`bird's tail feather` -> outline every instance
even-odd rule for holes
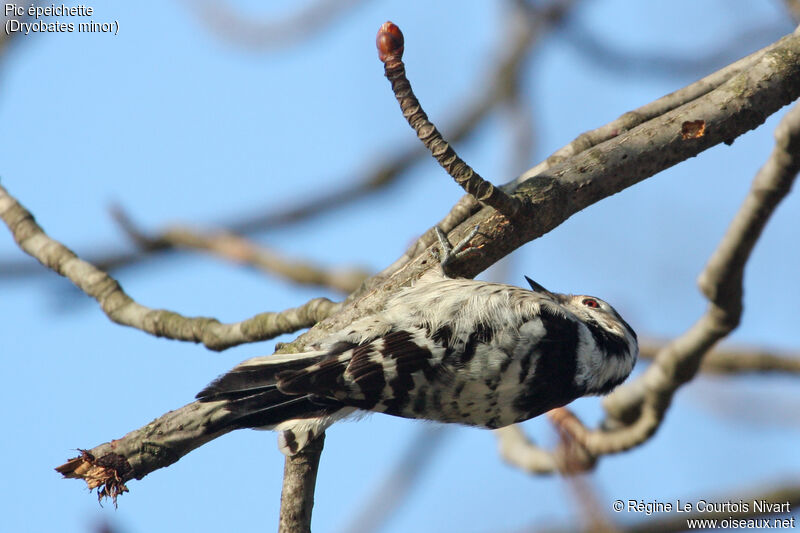
[[[221,375],[196,395],[197,399],[205,402],[223,400],[229,401],[246,398],[275,387],[277,383],[277,374],[287,370],[299,370],[317,362],[328,353],[317,351],[286,355],[276,355],[257,357],[244,361],[225,374]]]
[[[295,453],[321,433],[335,419],[342,406],[305,393],[289,394],[283,392],[278,388],[279,373],[301,370],[322,360],[331,351],[317,351],[296,354],[263,356],[245,361],[212,382],[196,396],[202,402],[223,401],[225,410],[231,414],[221,421],[226,427],[272,429],[280,431],[279,446],[284,453],[290,455]]]

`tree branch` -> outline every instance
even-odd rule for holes
[[[563,458],[557,457],[555,452],[540,447],[530,440],[518,424],[513,424],[494,431],[498,441],[498,451],[501,458],[508,464],[528,473],[535,474],[552,474],[562,470]]]
[[[37,223],[28,211],[0,185],[0,217],[10,229],[19,247],[48,268],[72,281],[79,289],[96,300],[103,311],[113,322],[138,329],[158,337],[201,343],[210,349],[220,351],[236,345],[270,339],[285,333],[293,332],[313,325],[337,310],[342,305],[323,298],[316,298],[299,307],[279,312],[265,312],[238,323],[222,324],[217,319],[202,317],[184,317],[172,311],[148,308],[134,301],[111,276],[79,258],[71,250],[49,237]]]
[[[154,236],[147,235],[136,226],[127,214],[119,207],[113,207],[112,216],[129,237],[142,249],[179,248],[205,251],[232,261],[257,268],[267,273],[277,275],[296,283],[331,288],[348,294],[356,290],[370,274],[364,269],[326,269],[310,262],[287,259],[240,236],[225,231],[202,233],[186,227],[175,226],[168,228]]]
[[[309,6],[301,8],[298,12],[283,20],[276,21],[264,20],[256,20],[252,15],[246,16],[237,12],[223,0],[203,0],[198,2],[185,2],[187,6],[209,30],[226,41],[252,50],[262,51],[290,45],[308,37],[316,35],[326,26],[330,26],[340,16],[355,8],[361,0],[319,0]]]
[[[330,288],[348,294],[357,289],[370,275],[365,269],[327,269],[307,261],[287,259],[268,249],[258,246],[244,238],[230,233],[201,234],[188,228],[174,227],[165,231],[160,237],[174,247],[204,250],[240,263],[249,265],[271,274],[276,274],[295,283]]]
[[[719,65],[724,64],[757,45],[771,40],[793,26],[789,20],[772,21],[755,25],[756,21],[749,21],[749,26],[732,31],[729,35],[729,40],[701,50],[694,50],[689,54],[671,54],[649,51],[642,51],[634,47],[630,50],[615,46],[609,40],[595,34],[588,25],[574,22],[564,34],[566,42],[594,66],[625,75],[632,73],[644,74],[650,76],[663,76],[674,80],[677,76],[693,78]]]
[[[800,374],[800,354],[779,354],[769,351],[758,349],[750,349],[742,347],[726,347],[724,348],[716,348],[709,352],[703,357],[699,370],[704,373],[721,374],[770,373]],[[640,358],[651,360],[665,347],[664,343],[652,343],[640,344]]]
[[[579,420],[566,406],[549,411],[547,415],[559,435],[559,444],[554,450],[548,450],[540,447],[530,440],[519,425],[515,424],[495,430],[495,434],[498,439],[498,450],[501,458],[509,464],[531,474],[545,474],[560,473],[564,475],[571,475],[588,471],[595,467],[597,457],[584,447],[582,443],[576,440],[569,431],[569,424],[574,423],[581,424]]]
[[[783,0],[783,3],[792,18],[796,24],[800,24],[800,0]]]
[[[194,402],[179,409],[169,412],[139,429],[133,431],[120,438],[96,447],[89,451],[81,450],[81,454],[55,469],[66,478],[84,479],[90,489],[98,488],[98,498],[111,497],[116,504],[116,496],[127,491],[126,482],[132,479],[140,479],[156,469],[171,465],[192,450],[230,431],[226,429],[214,431],[212,427],[225,427],[225,420],[230,414],[221,408],[221,402]]]
[[[294,456],[286,456],[285,462],[278,533],[309,533],[312,514],[317,473],[320,459],[324,444],[325,434],[323,433],[308,445],[304,449]]]

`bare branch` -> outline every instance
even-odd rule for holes
[[[325,434],[323,433],[296,455],[286,457],[285,462],[278,533],[308,533],[310,529],[317,473],[320,459],[324,444]]]
[[[714,348],[704,356],[699,370],[706,373],[721,374],[766,373],[779,373],[800,374],[800,354],[779,354],[761,349],[738,347]],[[665,347],[665,343],[657,343],[651,342],[644,344],[640,343],[640,358],[649,360],[654,359],[659,352]]]
[[[795,23],[796,24],[800,23],[800,0],[783,0],[784,5]]]
[[[227,419],[231,414],[222,407],[223,402],[194,402],[179,409],[171,411],[141,428],[131,432],[122,437],[88,450],[80,450],[81,454],[55,469],[66,478],[83,479],[90,489],[98,488],[98,498],[109,497],[116,503],[116,496],[128,491],[126,484],[130,479],[141,479],[156,469],[169,466],[194,449],[232,430]],[[280,531],[291,532],[309,530],[317,469],[324,442],[324,433],[295,456],[286,458],[281,505]]]
[[[586,25],[574,21],[564,33],[565,41],[581,54],[594,66],[624,74],[633,72],[653,76],[661,75],[675,80],[676,76],[695,77],[727,63],[754,47],[771,40],[795,26],[787,20],[783,24],[772,21],[758,25],[753,25],[731,33],[728,42],[720,42],[716,46],[693,50],[689,53],[680,55],[663,53],[656,51],[642,51],[635,47],[628,50],[613,45],[610,40],[597,35]]]
[[[595,466],[597,457],[588,451],[580,441],[575,440],[570,430],[569,423],[580,423],[576,416],[566,407],[552,409],[546,414],[559,434],[559,445],[552,451],[540,447],[530,440],[519,425],[515,424],[495,430],[498,441],[498,450],[501,457],[509,464],[531,474],[543,474],[560,473],[564,475],[571,475],[588,471]]]
[[[112,208],[112,216],[135,243],[144,249],[177,248],[203,250],[237,263],[254,267],[270,274],[276,274],[295,283],[331,288],[348,294],[356,290],[369,275],[368,271],[361,269],[327,269],[306,261],[289,260],[240,236],[226,232],[204,233],[184,227],[176,226],[167,229],[155,236],[149,236],[140,230],[119,206]]]
[[[204,235],[187,228],[173,227],[164,232],[161,238],[175,247],[205,250],[234,261],[256,267],[268,273],[277,274],[296,283],[331,288],[348,294],[357,289],[370,274],[365,269],[326,269],[310,262],[287,259],[263,247],[258,246],[244,238],[228,233],[220,233]]]
[[[540,447],[530,440],[519,425],[515,424],[495,430],[495,434],[498,439],[498,451],[502,459],[511,465],[525,472],[533,474],[551,474],[560,471],[563,458],[557,457],[555,453]]]
[[[289,45],[319,33],[321,29],[332,24],[337,18],[356,7],[362,0],[320,0],[304,8],[290,17],[279,21],[256,20],[251,16],[246,17],[238,13],[223,0],[203,0],[199,2],[186,2],[187,7],[214,33],[229,42],[249,49],[261,51]]]
[[[223,324],[214,318],[198,317],[184,317],[172,311],[148,308],[134,301],[111,276],[79,258],[69,249],[46,235],[30,213],[0,185],[0,216],[9,228],[20,248],[48,268],[67,278],[85,293],[97,301],[103,311],[113,322],[138,329],[158,337],[201,343],[210,349],[219,351],[240,344],[265,340],[311,326],[335,312],[341,305],[324,298],[316,298],[299,307],[280,312],[261,313],[242,322]]]

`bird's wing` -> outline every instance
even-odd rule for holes
[[[353,344],[348,350],[301,369],[281,371],[277,376],[277,386],[284,394],[311,394],[317,397],[327,398],[362,409],[370,409],[380,402],[384,402],[407,395],[414,386],[414,374],[421,372],[427,381],[445,379],[448,373],[440,365],[443,349],[427,336],[425,329],[401,329],[396,329],[362,344]]]

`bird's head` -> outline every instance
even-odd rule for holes
[[[563,310],[576,318],[579,324],[579,336],[576,384],[585,388],[587,394],[606,394],[626,379],[632,370],[638,356],[638,342],[636,333],[612,306],[603,300],[593,296],[552,293],[539,284],[526,277],[533,291],[546,296],[558,303]]]

